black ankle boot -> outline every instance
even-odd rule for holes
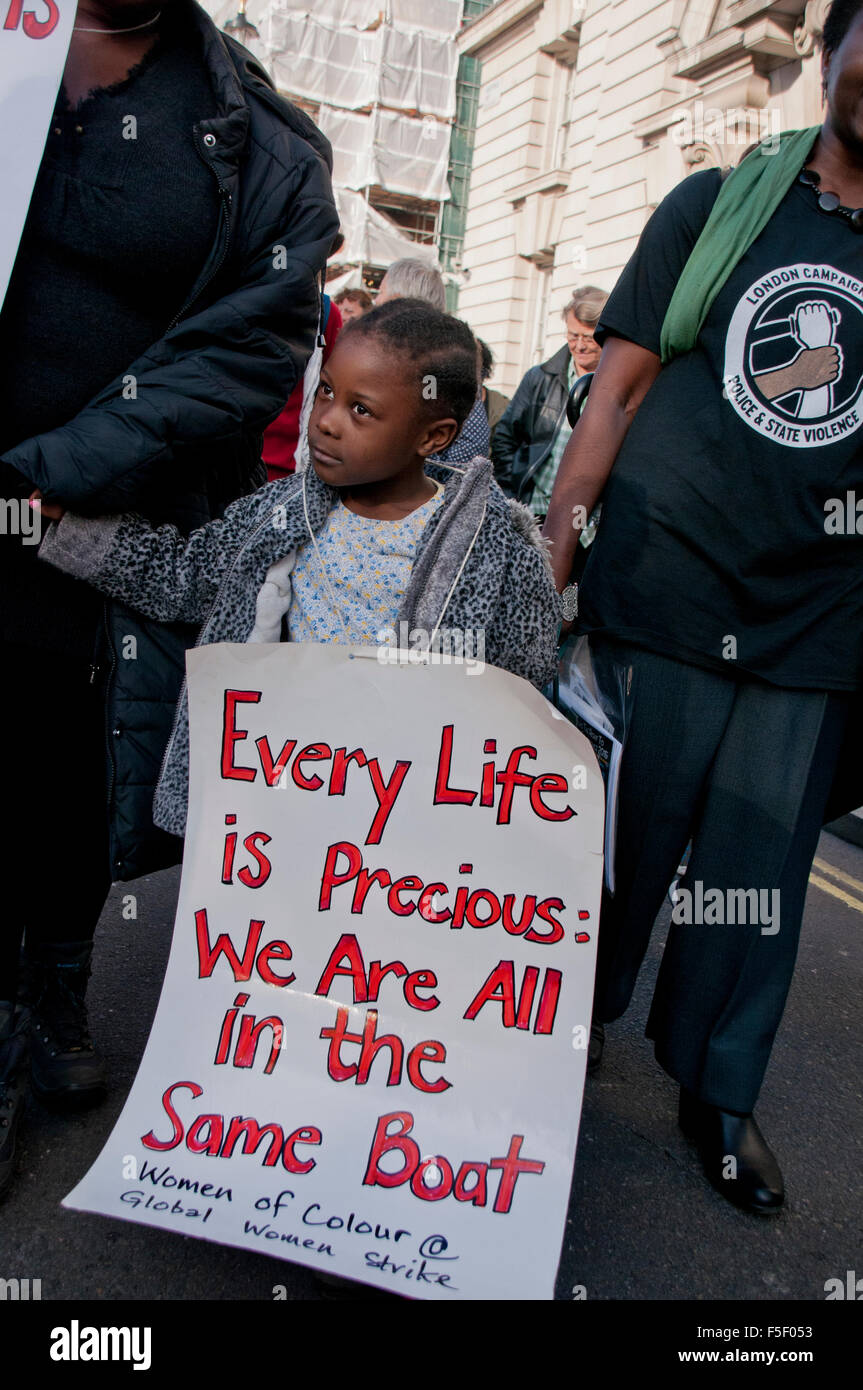
[[[779,1212],[784,1200],[784,1185],[779,1167],[752,1115],[738,1115],[707,1104],[681,1087],[679,1117],[681,1129],[699,1149],[706,1176],[717,1191],[732,1203],[754,1214],[770,1216]]]
[[[42,943],[27,949],[32,1005],[31,1074],[34,1093],[44,1102],[66,1108],[95,1104],[104,1097],[106,1088],[105,1063],[95,1050],[90,1036],[85,1000],[93,942]]]
[[[25,1010],[17,1009],[14,1002],[2,1001],[0,1005],[0,1200],[5,1195],[12,1183],[16,1164],[17,1132],[25,1102],[26,1093],[29,1016]]]

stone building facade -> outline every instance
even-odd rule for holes
[[[547,356],[563,343],[560,310],[575,286],[588,283],[611,289],[652,210],[676,183],[697,169],[736,163],[754,141],[821,120],[820,32],[829,0],[540,0],[500,0],[468,24],[455,42],[482,65],[458,311],[493,348],[497,361],[494,384],[511,393],[527,367]]]

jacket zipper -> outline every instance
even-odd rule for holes
[[[220,272],[226,258],[231,236],[230,210],[232,203],[232,196],[202,150],[200,136],[195,131],[194,140],[199,156],[216,180],[220,201],[219,219],[222,244],[215,262],[206,276],[198,285],[194,286],[190,295],[164,331],[170,332],[201,296]],[[111,686],[116,666],[116,656],[110,634],[108,619],[108,605],[106,600],[103,617],[110,658],[110,663],[105,686],[105,727],[110,773],[107,800],[110,826],[116,771],[116,767],[111,742],[112,734],[108,727],[109,719]],[[176,732],[181,702],[186,686],[185,675],[176,706],[171,733],[161,763],[157,785],[162,777]],[[195,644],[197,646],[215,607],[215,600]],[[99,669],[94,661],[91,665],[90,684],[94,682]]]
[[[109,782],[107,792],[107,801],[109,821],[109,826],[112,818],[113,800],[116,772],[116,767],[112,742],[113,734],[110,728],[110,702],[107,697],[116,667],[116,654],[110,630],[108,600],[103,601],[103,621],[109,658],[109,664],[105,686],[106,697],[105,702],[105,729],[109,766]],[[91,668],[91,685],[95,680],[98,667],[94,664]]]
[[[216,180],[220,198],[220,228],[224,233],[222,245],[214,265],[201,283],[194,287],[189,297],[168,326],[165,332],[170,332],[209,286],[219,273],[225,260],[230,242],[230,209],[232,202],[232,195],[225,187],[218,174],[201,151],[199,138],[196,133],[195,141],[200,156]]]
[[[100,630],[97,624],[95,635],[93,640],[92,657],[89,667],[89,685],[93,686],[101,669],[99,660],[100,652]],[[103,615],[107,605],[107,600],[103,599]]]
[[[220,224],[224,234],[221,248],[215,263],[203,281],[193,289],[192,293],[168,326],[166,333],[171,331],[217,276],[224,263],[230,242],[230,209],[232,202],[232,195],[224,186],[218,174],[201,151],[199,138],[196,132],[195,141],[199,155],[216,180],[220,198]],[[157,789],[162,778],[176,733],[179,720],[179,714],[187,684],[185,674],[176,704],[171,731],[161,762],[156,784]],[[197,648],[214,610],[216,601],[215,598],[193,645]],[[245,546],[237,552],[225,578],[227,580]],[[266,523],[262,523],[245,544],[250,543],[253,538]]]

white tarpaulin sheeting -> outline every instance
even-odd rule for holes
[[[451,119],[455,114],[455,85],[459,55],[454,43],[425,33],[387,28],[382,31],[382,48],[379,90],[381,104]]]
[[[381,109],[377,113],[375,136],[375,159],[378,183],[390,190],[405,192],[424,198],[442,201],[450,197],[447,180],[451,127],[430,119],[412,119]]]
[[[409,257],[421,260],[438,269],[437,255],[434,246],[416,243],[408,237],[386,216],[367,204],[362,194],[341,188],[335,190],[341,230],[345,238],[345,245],[334,259],[339,262],[356,262],[384,267],[398,259]]]
[[[379,33],[366,34],[350,28],[340,29],[324,25],[307,16],[288,13],[274,15],[266,31],[265,47],[267,67],[279,87],[295,95],[328,102],[339,107],[355,109],[370,105],[376,100],[379,83],[381,42]]]
[[[271,15],[288,12],[311,15],[322,22],[364,29],[370,28],[383,16],[400,29],[411,27],[452,39],[459,31],[463,5],[462,0],[273,0],[268,4],[252,0],[247,6],[249,16],[261,31]]]
[[[343,289],[361,289],[366,288],[363,282],[362,269],[358,266],[354,266],[341,274],[334,276],[325,283],[325,293],[333,300]]]
[[[462,0],[314,0],[249,0],[248,16],[259,28],[261,38],[252,45],[281,91],[305,102],[318,104],[316,122],[333,145],[335,190],[357,191],[372,186],[438,203],[450,197],[447,180],[458,58],[454,37],[461,23]],[[345,201],[342,221],[348,244],[340,258],[383,266],[404,255],[426,256],[426,250],[402,235],[391,221],[362,204],[362,212]]]
[[[356,114],[321,105],[317,124],[333,145],[335,184],[352,190],[378,184],[389,190],[441,202],[449,197],[447,178],[450,137],[450,126],[432,119],[422,120],[379,109],[370,115]]]
[[[373,139],[373,125],[369,116],[339,110],[321,105],[316,123],[331,143],[333,151],[333,181],[336,186],[359,189],[377,182],[374,176],[372,143]]]
[[[295,15],[311,15],[323,22],[362,30],[374,26],[386,9],[386,0],[273,0],[263,8],[262,24],[266,25],[272,17],[289,12]]]
[[[425,31],[443,34],[450,38],[454,37],[460,29],[463,5],[463,0],[389,0],[387,7],[393,23],[400,28],[407,25],[416,27]]]
[[[281,89],[297,95],[347,109],[358,109],[376,104],[452,119],[455,113],[455,82],[458,56],[453,42],[428,34],[382,27],[371,33],[322,23],[319,18],[285,11],[271,14],[262,38],[265,63]]]

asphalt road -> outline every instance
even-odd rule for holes
[[[663,1300],[823,1300],[825,1281],[863,1268],[859,1147],[863,1128],[863,850],[824,834],[811,881],[797,972],[757,1113],[762,1129],[781,1161],[788,1190],[786,1211],[769,1222],[734,1210],[704,1182],[697,1158],[676,1127],[676,1086],[658,1069],[643,1031],[669,909],[660,920],[630,1013],[610,1030],[602,1070],[588,1085],[557,1293],[564,1300],[582,1286],[588,1299]],[[91,999],[92,1028],[111,1065],[110,1100],[87,1114],[60,1119],[33,1102],[28,1112],[18,1181],[0,1211],[0,1277],[42,1279],[42,1299],[270,1300],[275,1286],[286,1285],[290,1300],[321,1298],[313,1273],[272,1258],[61,1208],[60,1200],[96,1157],[119,1112],[146,1042],[167,959],[179,871],[168,872],[114,888],[100,923]],[[124,920],[123,896],[137,896],[137,920]]]

